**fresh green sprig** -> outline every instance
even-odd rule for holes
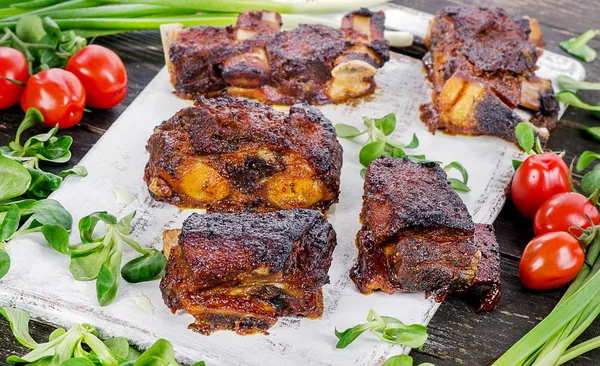
[[[82,166],[77,165],[56,175],[41,170],[39,165],[40,161],[55,163],[67,163],[71,157],[70,149],[73,139],[69,136],[57,137],[58,125],[45,133],[31,136],[22,146],[20,142],[22,133],[28,129],[42,123],[44,118],[36,108],[29,108],[16,133],[15,139],[6,146],[0,146],[0,154],[5,158],[18,162],[28,171],[30,178],[26,191],[22,193],[31,198],[41,199],[47,197],[60,186],[64,178],[69,175],[86,176],[88,171]],[[22,181],[21,186],[26,183]]]
[[[587,62],[591,62],[595,60],[596,56],[596,51],[586,44],[597,35],[600,34],[600,29],[593,29],[588,31],[577,37],[572,38],[568,40],[560,42],[559,45],[566,51],[572,55],[577,57]]]
[[[335,125],[336,133],[338,137],[349,139],[353,139],[365,135],[367,136],[367,141],[359,152],[359,161],[363,167],[360,173],[363,180],[370,162],[381,156],[401,158],[407,158],[416,163],[427,163],[432,162],[423,155],[418,155],[406,154],[405,149],[413,149],[419,147],[419,141],[417,135],[413,134],[410,144],[404,145],[389,137],[396,130],[396,119],[395,114],[391,113],[381,118],[371,118],[363,117],[363,122],[366,128],[362,131],[354,126],[340,123]],[[458,171],[463,179],[451,178],[448,179],[453,188],[460,191],[468,192],[470,189],[467,184],[469,176],[464,166],[457,162],[452,162],[444,166],[444,170],[448,172],[454,169]],[[438,161],[433,161],[438,164],[443,164]]]
[[[402,354],[400,355],[393,356],[387,359],[381,366],[413,366],[413,359],[411,356]],[[421,366],[434,366],[433,364],[429,363],[422,363],[418,365]]]
[[[171,343],[163,339],[158,339],[146,352],[141,353],[130,345],[127,339],[120,337],[101,340],[96,329],[88,324],[76,324],[68,330],[59,328],[52,332],[47,343],[37,343],[29,333],[29,327],[30,313],[17,309],[0,307],[0,313],[9,323],[14,337],[25,347],[32,350],[24,356],[11,355],[6,361],[10,364],[31,365],[89,366],[99,365],[106,366],[144,366],[153,365],[178,366]],[[205,366],[205,362],[198,362],[192,366]]]
[[[556,99],[560,102],[562,102],[574,107],[596,112],[600,112],[600,105],[595,105],[589,104],[583,101],[581,98],[571,91],[567,90],[564,90],[556,94]]]
[[[347,329],[341,332],[335,329],[335,334],[338,339],[336,348],[341,349],[345,348],[356,340],[359,336],[368,331],[387,343],[400,345],[412,348],[417,348],[421,349],[427,338],[427,328],[419,324],[406,325],[399,319],[387,316],[381,316],[371,308],[367,316],[366,322]],[[412,357],[405,355],[401,355],[404,357],[394,356],[387,360],[383,365],[412,365]],[[426,364],[421,365],[426,366]]]
[[[66,232],[72,228],[72,217],[58,201],[46,199],[42,200],[27,199],[22,197],[31,187],[32,177],[27,169],[17,162],[6,158],[0,154],[0,175],[2,179],[0,183],[0,278],[7,274],[10,267],[10,258],[6,250],[6,243],[17,236],[38,232],[44,233],[52,228],[56,230],[61,230]],[[31,220],[29,226],[19,230],[19,226],[27,220]]]
[[[519,145],[528,155],[541,154],[544,152],[542,146],[539,136],[535,134],[534,130],[529,122],[520,122],[517,126],[515,130],[515,134]],[[519,168],[523,161],[517,160],[512,160],[512,164],[515,171]]]
[[[106,212],[95,212],[79,220],[79,227],[81,243],[70,247],[65,241],[64,235],[60,233],[55,233],[58,240],[51,242],[53,238],[48,235],[47,239],[53,248],[67,248],[63,251],[57,250],[62,253],[70,255],[71,259],[69,269],[74,278],[79,281],[89,281],[96,280],[97,299],[101,306],[106,306],[113,302],[116,296],[121,275],[126,281],[133,283],[155,280],[160,277],[166,263],[164,255],[159,250],[144,248],[129,236],[131,229],[131,221],[135,215],[135,211],[119,220]],[[142,255],[121,266],[124,245],[128,245]],[[94,231],[101,221],[105,226],[104,234],[99,237],[94,237]]]

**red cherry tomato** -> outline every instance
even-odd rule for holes
[[[553,232],[538,236],[531,240],[524,250],[519,266],[519,277],[523,285],[534,290],[545,290],[557,288],[566,285],[574,279],[582,268],[584,261],[584,253],[577,240],[571,234],[564,232]]]
[[[598,224],[600,220],[600,214],[598,210],[586,197],[579,193],[573,192],[566,192],[555,195],[542,204],[538,209],[535,215],[534,222],[534,230],[536,235],[540,235],[548,232],[567,231],[572,226],[578,226],[585,229],[591,225],[585,215],[589,216],[594,224]]]
[[[83,48],[74,55],[67,63],[66,70],[71,72],[77,76],[83,84],[87,93],[87,104],[92,107],[105,109],[114,107],[120,103],[124,98],[127,92],[127,75],[123,62],[116,53],[104,47],[97,45],[90,45]]]
[[[511,193],[514,204],[521,213],[528,218],[533,219],[538,208],[548,199],[556,194],[571,191],[569,184],[569,169],[561,157],[553,153],[543,153],[529,156],[516,171],[511,184]]]
[[[44,117],[44,124],[53,127],[57,124],[62,129],[71,127],[76,124],[81,120],[85,106],[86,94],[84,87],[77,77],[73,74],[67,71],[60,69],[51,69],[41,72],[31,77],[28,82],[21,100],[22,109],[25,111],[29,108],[33,107],[38,109]]]
[[[22,82],[26,82],[29,76],[27,61],[24,55],[20,52],[12,48],[6,47],[0,47],[0,109],[6,109],[18,103],[24,91],[25,87],[19,85],[11,81],[4,79],[6,78]]]

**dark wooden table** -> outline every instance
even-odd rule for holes
[[[534,292],[522,287],[517,276],[518,261],[523,248],[533,236],[532,225],[515,210],[511,202],[507,203],[495,224],[502,255],[502,276],[503,298],[497,310],[491,313],[477,314],[473,312],[474,299],[467,297],[452,297],[442,305],[429,325],[429,339],[422,352],[413,352],[415,363],[430,362],[436,365],[485,365],[490,363],[548,314],[562,295],[562,291]],[[162,67],[164,63],[159,34],[155,31],[147,31],[99,38],[95,42],[115,50],[122,58],[127,68],[129,79],[129,91],[125,101],[111,110],[94,112],[86,115],[80,125],[67,131],[74,139],[72,165],[80,160]],[[593,28],[597,28],[600,13],[595,0],[566,1],[552,0],[539,1],[525,0],[520,1],[508,0],[483,1],[473,0],[393,0],[396,3],[432,13],[446,5],[476,5],[499,6],[514,14],[528,15],[539,19],[547,44],[546,49],[558,53],[565,54],[558,46],[559,42]],[[569,108],[549,141],[548,148],[554,150],[566,150],[567,161],[587,150],[600,150],[598,143],[579,129],[581,125],[598,126],[600,121],[585,111]],[[5,145],[13,138],[18,124],[24,114],[17,107],[0,113],[0,145]],[[2,319],[0,323],[0,365],[9,354],[22,354],[27,351],[13,339],[7,323]],[[35,321],[31,323],[33,337],[39,340],[45,340],[54,327]],[[600,363],[600,351],[593,351],[569,363],[573,365],[596,365]],[[600,81],[600,60],[585,66],[589,81]],[[580,92],[583,99],[592,103],[600,104],[600,92]],[[600,335],[600,327],[594,323],[584,334],[582,340]],[[416,56],[423,51],[416,47],[402,52]],[[590,45],[600,51],[600,40],[593,40]]]

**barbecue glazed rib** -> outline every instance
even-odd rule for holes
[[[164,245],[167,262],[165,274],[160,285],[165,303],[173,312],[182,309],[194,316],[196,320],[189,328],[205,335],[218,330],[234,330],[240,335],[266,331],[276,323],[277,317],[291,315],[318,318],[323,314],[323,300],[322,287],[329,282],[328,272],[336,242],[336,234],[333,228],[321,214],[314,210],[297,209],[259,214],[252,213],[230,214],[193,214],[184,222],[181,230],[166,231],[164,235]]]
[[[259,103],[239,98],[220,98],[208,99],[201,97],[194,107],[185,108],[156,128],[147,145],[150,156],[145,172],[145,180],[153,198],[182,207],[206,208],[210,211],[238,212],[247,210],[258,211],[298,208],[310,208],[325,211],[330,205],[338,200],[340,175],[342,162],[342,150],[332,125],[317,109],[304,105],[291,106],[289,113],[279,112]]]
[[[466,291],[475,283],[492,286],[494,293],[484,296],[487,303],[482,302],[481,310],[492,310],[499,299],[499,255],[492,228],[486,225],[474,225],[465,205],[450,185],[443,169],[434,163],[420,164],[404,159],[383,157],[375,160],[369,165],[365,179],[365,189],[361,218],[363,225],[357,236],[356,243],[359,251],[357,261],[349,275],[362,293],[380,290],[389,293],[422,291],[435,296],[436,300],[443,301],[447,294]]]
[[[333,102],[340,102],[372,93],[375,86],[373,78],[376,72],[389,58],[389,45],[384,36],[384,13],[363,9],[346,15],[343,19],[341,29],[335,29],[322,25],[300,25],[296,30],[280,31],[281,19],[278,13],[266,11],[253,11],[239,14],[235,27],[220,28],[199,26],[182,30],[180,25],[169,25],[162,28],[166,61],[171,77],[171,82],[178,96],[185,98],[225,93],[231,96],[251,98],[267,104],[286,104],[305,103],[318,105]]]
[[[528,109],[535,115],[529,121],[543,141],[547,140],[551,131],[555,128],[559,109],[550,81],[535,76],[536,63],[544,44],[537,20],[524,17],[510,17],[502,9],[447,7],[431,20],[425,42],[429,50],[424,59],[428,77],[433,85],[432,102],[421,106],[421,118],[428,126],[430,130],[441,129],[450,134],[493,135],[516,143],[515,127],[525,119],[512,111],[519,106]]]

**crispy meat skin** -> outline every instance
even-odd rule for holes
[[[262,104],[247,100],[226,97],[210,99],[200,97],[195,107],[185,108],[156,128],[147,145],[150,156],[145,172],[145,180],[153,197],[182,207],[206,208],[210,211],[225,211],[236,212],[248,210],[261,211],[295,208],[311,208],[325,211],[332,203],[337,202],[342,161],[342,148],[337,140],[333,126],[317,109],[304,105],[291,106],[289,114],[276,111]]]
[[[168,49],[171,62],[170,72],[177,95],[184,98],[189,98],[223,92],[233,96],[241,96],[259,100],[264,103],[291,105],[297,103],[322,104],[342,101],[371,93],[375,86],[373,79],[374,70],[382,66],[389,58],[389,45],[383,36],[384,24],[384,12],[374,13],[364,9],[345,15],[341,29],[335,29],[320,25],[300,25],[296,30],[280,31],[280,14],[264,11],[254,11],[240,14],[236,26],[223,28],[205,27],[193,27],[180,31]],[[357,61],[366,73],[359,75],[359,82],[351,82],[334,69],[347,62],[353,66]]]
[[[492,286],[499,282],[499,257],[493,233],[487,226],[474,225],[466,207],[460,198],[452,189],[442,168],[433,163],[423,164],[414,163],[409,160],[385,157],[377,159],[370,164],[366,173],[364,201],[361,215],[363,226],[357,235],[356,242],[359,251],[357,261],[349,275],[362,293],[380,290],[388,293],[421,291],[434,295],[441,302],[449,293],[467,291],[475,282]],[[495,304],[486,309],[491,310]]]
[[[512,111],[518,106],[533,110],[535,114],[531,121],[544,140],[555,127],[558,111],[558,105],[549,81],[534,76],[537,60],[542,51],[535,46],[544,46],[536,19],[510,17],[502,9],[446,7],[430,21],[429,31],[425,41],[430,52],[424,58],[429,80],[433,83],[432,103],[421,106],[421,117],[431,130],[442,129],[451,134],[461,133],[478,135],[487,134],[498,136],[510,141],[517,141],[513,130],[522,119]]]
[[[322,215],[313,210],[298,209],[260,214],[249,213],[233,214],[192,214],[184,223],[176,244],[169,244],[169,253],[165,274],[160,285],[164,301],[173,312],[182,309],[193,315],[197,321],[189,327],[205,335],[218,330],[233,330],[241,334],[264,332],[274,324],[279,316],[298,315],[313,318],[321,317],[323,310],[322,286],[329,282],[328,272],[333,251],[336,244],[336,234],[332,227]]]

